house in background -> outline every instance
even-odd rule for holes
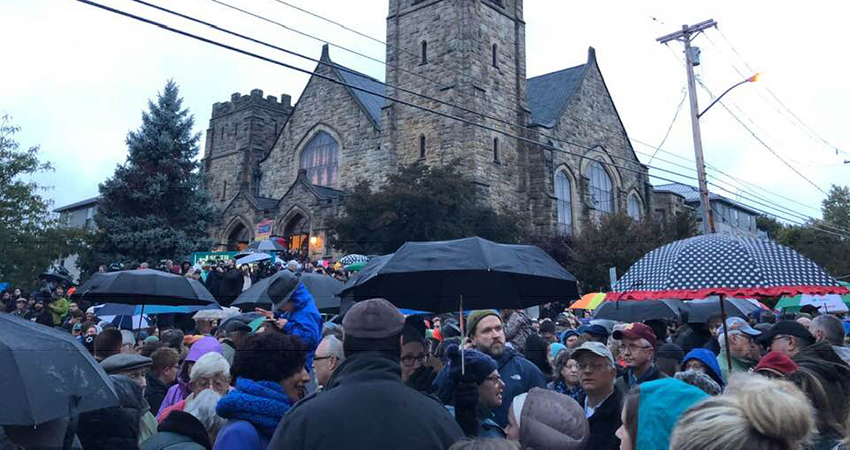
[[[98,196],[57,208],[53,212],[58,214],[60,222],[67,227],[80,228],[94,231],[96,227],[94,219],[100,197]],[[56,261],[53,265],[65,268],[75,281],[79,278],[80,272],[77,266],[78,255],[73,255]]]
[[[721,195],[710,192],[709,199],[716,233],[747,237],[766,237],[765,233],[757,229],[756,219],[761,213],[736,201]],[[700,206],[700,194],[698,188],[680,183],[672,183],[654,186],[653,199],[657,217],[662,214],[668,214],[678,206],[680,201],[686,206],[694,210],[698,223],[702,224],[703,218],[703,212]],[[702,225],[698,228],[702,231]]]

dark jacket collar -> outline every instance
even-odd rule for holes
[[[332,376],[328,383],[326,391],[341,385],[366,381],[395,381],[401,383],[401,374],[399,360],[394,360],[381,352],[358,352],[346,358]]]
[[[191,414],[181,411],[172,411],[166,418],[157,428],[157,432],[170,432],[184,436],[203,446],[208,450],[211,450],[212,446],[205,428],[201,422]]]

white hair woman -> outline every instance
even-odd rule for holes
[[[670,450],[741,450],[748,449],[771,450],[800,450],[810,439],[810,433],[815,428],[814,413],[805,395],[795,386],[787,381],[773,380],[759,376],[742,373],[733,376],[724,394],[708,399],[693,406],[682,415],[671,436]]]
[[[206,389],[210,389],[223,396],[230,390],[230,365],[220,353],[214,352],[210,352],[200,357],[191,368],[189,386],[191,393],[186,399],[174,405],[164,409],[157,417],[158,422],[162,423],[172,411],[184,411],[194,400],[200,393]]]

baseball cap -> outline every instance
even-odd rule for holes
[[[607,339],[609,335],[608,330],[604,326],[596,324],[597,325],[591,325],[584,329],[580,327],[579,330],[583,333],[587,333],[598,337]]]
[[[812,342],[816,340],[814,337],[805,326],[795,321],[787,320],[777,322],[771,327],[770,331],[764,334],[761,338],[762,342],[771,342],[775,336],[781,335],[792,336],[808,340]]]
[[[782,353],[777,351],[773,351],[766,354],[758,363],[753,370],[756,372],[764,371],[771,372],[779,376],[783,377],[797,370],[797,366],[789,357]]]
[[[609,348],[604,343],[588,341],[584,343],[578,348],[574,352],[572,356],[573,359],[578,358],[579,354],[584,353],[591,353],[597,356],[603,357],[609,360],[612,365],[616,364],[614,358]]]
[[[751,327],[746,320],[738,317],[731,317],[726,319],[725,324],[727,328],[725,332],[739,331],[748,335],[753,336],[758,336],[762,334],[761,332]],[[718,334],[721,335],[724,333],[724,329],[722,325],[719,329]]]
[[[624,329],[614,331],[613,336],[615,340],[621,340],[625,338],[632,339],[645,339],[655,348],[657,341],[654,331],[648,326],[640,322],[627,325]]]

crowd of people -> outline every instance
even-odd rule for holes
[[[385,299],[356,302],[339,323],[323,322],[310,295],[301,284],[289,300],[257,327],[234,319],[222,323],[200,320],[182,328],[159,323],[140,335],[99,320],[82,305],[68,301],[61,285],[54,288],[47,299],[14,291],[2,294],[6,311],[47,326],[62,327],[75,335],[109,376],[121,406],[91,411],[32,427],[0,427],[0,448],[143,449],[372,449],[376,448],[491,449],[655,449],[692,450],[784,449],[841,450],[849,447],[850,348],[845,347],[845,324],[839,316],[812,312],[781,316],[765,310],[744,319],[712,317],[706,324],[659,320],[623,324],[578,316],[558,305],[543,305],[539,319],[521,310],[476,310],[466,314],[404,315]]]

